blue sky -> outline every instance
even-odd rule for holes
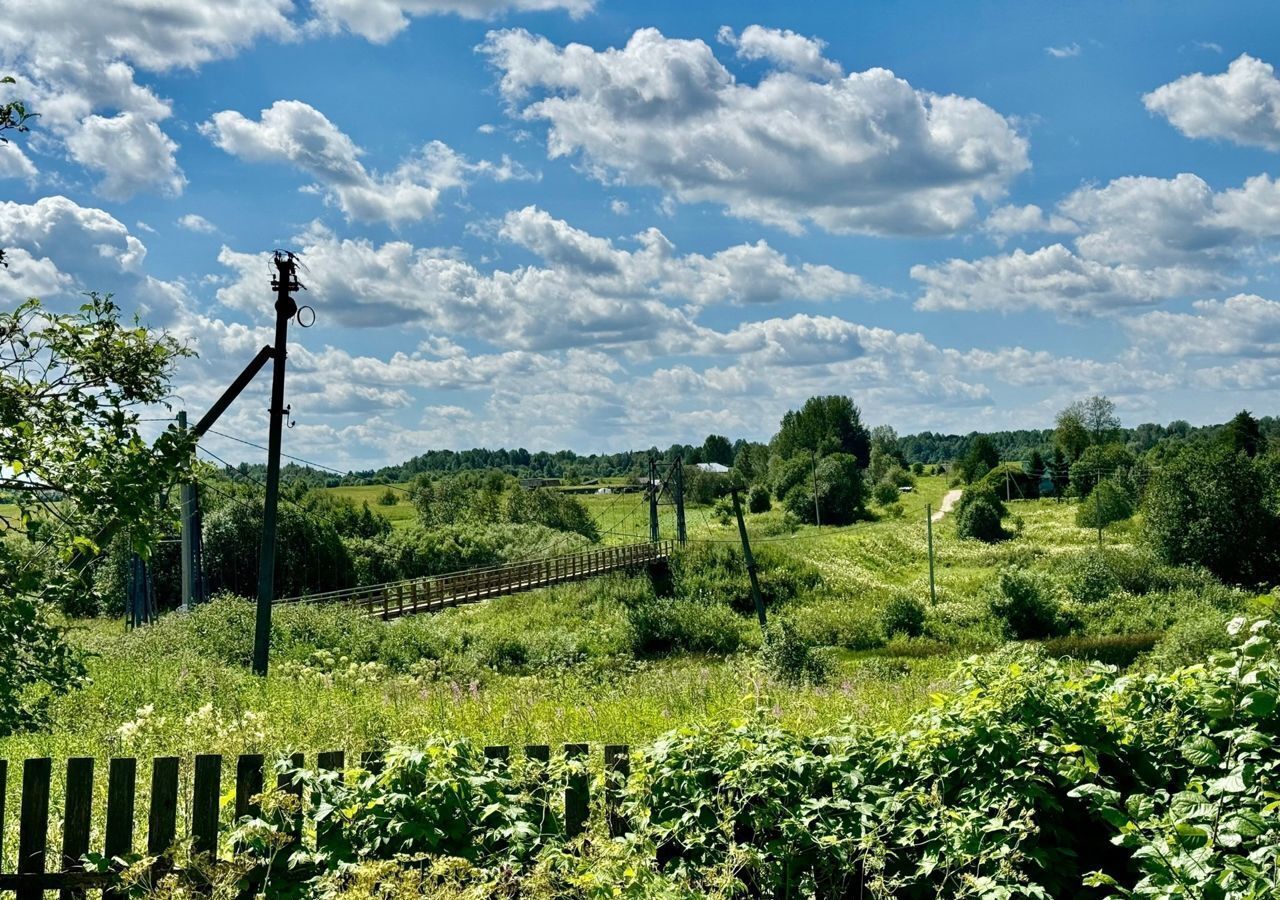
[[[299,425],[287,435],[291,452],[342,467],[393,462],[431,447],[504,446],[594,451],[698,441],[709,431],[767,440],[782,413],[814,393],[849,393],[871,421],[907,431],[1045,427],[1068,401],[1101,392],[1115,399],[1125,422],[1222,421],[1241,408],[1274,415],[1280,382],[1279,186],[1274,178],[1280,146],[1280,16],[1270,4],[1105,3],[624,3],[607,0],[148,0],[142,3],[0,0],[0,64],[42,116],[33,132],[0,149],[0,239],[12,263],[0,276],[4,303],[35,294],[64,309],[84,290],[114,290],[124,306],[185,339],[200,355],[180,369],[174,403],[199,415],[268,337],[271,303],[265,253],[278,246],[302,252],[316,327],[292,332],[289,398]],[[224,430],[258,440],[265,432],[263,383],[228,413]],[[214,439],[209,447],[240,459],[252,452]]]

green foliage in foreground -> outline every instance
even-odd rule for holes
[[[381,775],[354,773],[344,780],[304,770],[293,773],[316,801],[301,808],[277,797],[260,819],[244,821],[237,837],[244,850],[224,866],[218,891],[231,893],[244,873],[269,874],[266,896],[397,897],[770,897],[1241,898],[1274,897],[1280,889],[1280,822],[1273,813],[1280,770],[1280,630],[1268,622],[1230,625],[1239,643],[1232,651],[1170,674],[1123,676],[1099,664],[1081,668],[1017,651],[963,664],[957,690],[897,730],[846,723],[819,737],[786,730],[765,717],[670,732],[633,760],[622,808],[633,830],[625,839],[608,842],[598,821],[588,841],[571,846],[537,799],[539,769],[490,763],[473,743],[435,738],[416,748],[396,748]],[[286,837],[299,811],[315,828],[317,851],[291,847]]]

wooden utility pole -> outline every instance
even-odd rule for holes
[[[936,605],[935,570],[932,528],[932,514],[931,503],[926,505],[927,542],[928,546],[930,592],[931,604]]]
[[[759,586],[755,562],[750,547],[748,535],[743,516],[736,486],[731,488],[733,506],[738,526],[753,597],[760,625],[763,631],[767,626],[767,620],[765,608]]]
[[[278,276],[271,281],[277,297],[275,304],[276,316],[275,344],[272,352],[273,366],[267,468],[254,643],[253,672],[265,677],[268,667],[272,606],[274,599],[275,546],[278,504],[282,430],[287,411],[284,404],[284,388],[288,323],[299,309],[290,292],[301,287],[296,276],[296,260],[292,253],[276,251],[274,258]]]
[[[201,552],[201,529],[198,490],[194,481],[180,485],[179,492],[181,515],[181,603],[183,611],[190,611],[203,600],[203,586]],[[178,412],[178,426],[185,436],[188,429],[186,410]]]
[[[650,453],[649,460],[649,508],[650,542],[657,543],[660,539],[659,529],[658,498],[659,491],[658,482],[658,471],[655,457]]]
[[[684,486],[683,463],[682,457],[677,457],[673,465],[673,472],[674,478],[673,482],[676,511],[677,537],[680,545],[684,546],[687,542],[687,532],[684,499]]]
[[[820,517],[818,483],[816,476],[816,461],[817,463],[816,449],[811,449],[812,473],[814,499],[815,517],[815,524],[820,527],[821,523]]]

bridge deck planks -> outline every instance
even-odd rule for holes
[[[669,540],[602,548],[566,556],[514,563],[502,566],[301,597],[282,599],[280,603],[303,602],[342,603],[362,607],[368,616],[388,620],[418,613],[434,612],[461,605],[661,562],[670,556],[672,544]]]

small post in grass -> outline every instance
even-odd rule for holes
[[[731,491],[733,505],[744,553],[745,562],[749,577],[754,601],[760,625],[763,631],[767,626],[767,617],[759,586],[754,558],[751,551],[747,532],[739,500],[737,486],[732,486]]]
[[[931,604],[936,605],[935,570],[932,528],[932,516],[931,503],[926,505],[926,519],[928,542],[929,572],[930,594]]]

